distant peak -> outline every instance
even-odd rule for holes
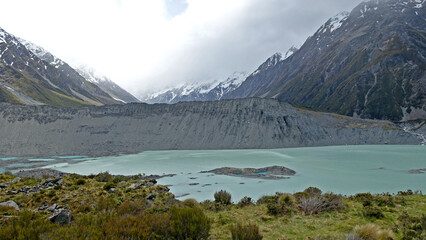
[[[293,46],[285,53],[283,60],[284,60],[288,58],[294,54],[295,52],[299,50],[297,47]]]
[[[268,67],[276,65],[276,64],[282,60],[282,54],[278,52],[274,54],[269,58],[268,58],[266,62],[268,65]]]

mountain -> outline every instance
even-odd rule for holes
[[[226,79],[221,81],[217,81],[206,83],[194,83],[186,84],[180,87],[172,88],[168,89],[141,97],[141,101],[149,103],[175,103],[185,101],[209,101],[220,100],[226,94],[234,90],[241,85],[241,84],[245,79],[247,75],[243,72],[236,72]]]
[[[238,99],[202,102],[182,102],[174,104],[152,104],[136,103],[121,105],[94,106],[79,108],[63,108],[47,106],[34,106],[0,103],[0,136],[8,136],[0,139],[0,156],[6,157],[29,156],[47,157],[61,155],[82,155],[95,156],[128,153],[136,153],[149,150],[204,149],[252,149],[336,145],[381,144],[419,144],[421,141],[416,134],[405,131],[391,121],[367,120],[326,113],[315,112],[293,107],[292,105],[272,99],[254,98],[256,99]]]
[[[299,50],[285,60],[279,60],[278,54],[271,57],[243,82],[240,87],[224,96],[224,98],[233,98],[256,97],[275,98],[312,109],[365,118],[382,119],[397,121],[403,120],[426,119],[426,14],[423,0],[374,0],[362,3],[353,9],[351,13],[344,12],[330,19],[316,31],[314,35],[308,38]]]
[[[114,100],[125,103],[134,102],[139,102],[139,100],[129,93],[123,89],[111,80],[105,76],[96,72],[95,70],[87,66],[82,65],[76,68],[73,68],[77,73],[88,81],[96,85],[114,99]],[[64,62],[54,56],[43,48],[33,43],[20,38],[17,38],[21,43],[27,47],[30,51],[36,55],[41,59],[59,68],[63,66]],[[69,71],[71,69],[66,69]]]
[[[0,101],[6,102],[36,105],[43,105],[45,104],[54,106],[77,107],[89,105],[117,104],[121,102],[115,100],[107,93],[94,84],[86,80],[66,63],[55,57],[43,49],[36,49],[28,48],[22,44],[20,39],[0,28]],[[41,59],[38,55],[42,56]]]
[[[88,81],[94,83],[113,98],[118,101],[125,103],[140,102],[138,99],[105,76],[96,72],[95,70],[90,68],[86,66],[80,66],[75,70]]]

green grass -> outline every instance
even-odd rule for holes
[[[356,226],[362,226],[372,223],[380,229],[392,231],[398,239],[402,238],[403,231],[401,217],[405,211],[411,217],[420,218],[426,211],[426,196],[421,194],[401,194],[397,196],[379,195],[360,195],[363,197],[347,197],[343,198],[344,209],[321,211],[317,214],[307,215],[296,208],[291,214],[284,213],[280,215],[268,215],[267,204],[255,204],[239,205],[235,202],[227,205],[212,201],[198,203],[194,200],[188,200],[181,202],[175,200],[173,194],[167,192],[166,187],[159,185],[144,187],[137,189],[129,188],[130,185],[148,181],[139,176],[126,177],[122,176],[114,176],[104,173],[94,176],[83,176],[73,175],[65,177],[61,186],[26,195],[22,193],[14,195],[6,194],[4,190],[0,192],[0,202],[12,200],[19,204],[21,211],[17,212],[10,208],[0,208],[0,239],[16,239],[27,236],[37,236],[31,239],[85,239],[89,235],[94,237],[117,236],[122,234],[138,240],[137,236],[153,236],[157,234],[168,237],[155,237],[151,239],[173,239],[172,235],[180,231],[192,231],[198,228],[191,228],[179,222],[180,214],[197,225],[203,217],[200,212],[206,215],[209,220],[203,220],[202,229],[210,229],[210,239],[231,239],[231,227],[238,223],[243,225],[254,224],[258,226],[263,239],[345,239],[345,235],[353,231]],[[37,211],[40,206],[54,203],[67,207],[73,212],[73,222],[65,227],[49,223],[47,217],[52,214],[47,211]],[[26,186],[35,186],[41,183],[46,179],[23,178],[18,182],[10,185],[7,190],[16,190]],[[379,219],[365,216],[365,205],[371,205],[379,209],[385,217]],[[0,173],[0,182],[4,183],[13,180],[14,176]],[[115,191],[105,191],[105,184],[115,185]],[[153,201],[146,200],[147,194],[154,194],[157,198]],[[183,210],[176,213],[176,206]],[[31,224],[27,221],[31,221],[38,224]]]

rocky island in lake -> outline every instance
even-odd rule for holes
[[[288,176],[292,176],[296,174],[294,170],[281,166],[270,166],[272,167],[256,168],[240,168],[226,167],[218,168],[208,171],[201,171],[201,173],[212,173],[220,175],[234,176],[239,177],[253,178],[266,179],[288,179]]]

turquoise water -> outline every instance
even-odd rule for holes
[[[81,159],[88,158],[88,156],[84,156],[77,155],[73,156],[52,156],[52,158],[63,159]]]
[[[408,189],[426,191],[426,174],[409,174],[408,170],[426,168],[426,146],[383,146],[342,146],[262,150],[220,150],[198,151],[149,151],[138,154],[106,157],[98,158],[72,164],[63,163],[46,166],[63,171],[84,174],[98,173],[102,171],[108,171],[113,174],[123,174],[127,175],[143,173],[148,174],[176,174],[176,176],[159,179],[160,184],[170,185],[171,191],[177,196],[185,195],[185,198],[195,198],[199,200],[212,199],[214,192],[223,189],[230,191],[235,202],[245,196],[249,196],[255,199],[278,192],[295,192],[300,191],[310,186],[315,186],[327,191],[344,194],[354,194],[360,192],[368,192],[377,193],[388,192],[395,193],[399,191]],[[252,179],[240,177],[224,176],[198,172],[221,167],[258,168],[274,165],[284,166],[294,170],[298,173],[289,179],[275,180]],[[200,183],[197,185],[190,185],[190,183]]]
[[[29,159],[27,160],[31,162],[32,161],[37,161],[46,162],[55,161],[55,159],[49,158],[40,158],[38,159]]]
[[[20,158],[17,157],[8,157],[4,158],[0,158],[0,160],[6,161],[11,160],[16,160]]]

